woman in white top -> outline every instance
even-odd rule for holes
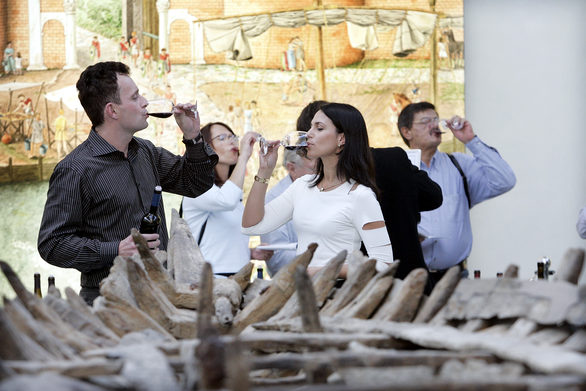
[[[270,177],[277,161],[279,141],[271,141],[268,154],[260,156],[259,169],[245,207],[242,222],[243,232],[250,235],[268,233],[291,219],[298,236],[298,253],[304,252],[312,241],[319,244],[308,269],[309,274],[314,273],[340,251],[346,249],[349,253],[360,248],[362,240],[370,257],[376,259],[379,271],[393,261],[392,249],[380,206],[376,198],[372,158],[370,153],[366,125],[361,113],[354,107],[346,104],[330,103],[323,106],[314,116],[308,135],[307,158],[317,159],[316,174],[303,176],[296,181],[281,195],[265,206],[264,199]],[[341,276],[345,276],[347,268],[343,268]]]
[[[247,162],[251,156],[257,134],[249,132],[244,135],[238,149],[238,138],[228,125],[218,122],[205,125],[201,130],[204,140],[214,149],[218,156],[218,162],[215,168],[215,184],[210,190],[196,198],[185,197],[183,201],[183,216],[189,225],[193,235],[199,242],[199,246],[206,261],[210,263],[215,274],[227,276],[236,273],[252,258],[266,260],[272,255],[272,251],[249,249],[249,237],[241,233],[240,228],[243,210],[242,199],[242,190]]]

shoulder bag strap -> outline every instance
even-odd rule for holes
[[[462,178],[464,187],[465,194],[467,199],[469,208],[471,207],[471,202],[468,184],[466,176],[456,158],[451,154],[447,154],[450,159],[459,172]]]

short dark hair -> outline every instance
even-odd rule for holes
[[[431,109],[435,111],[435,107],[432,103],[424,101],[425,102],[412,103],[404,107],[399,115],[397,124],[399,132],[403,140],[407,146],[410,146],[408,140],[404,136],[401,130],[404,127],[409,129],[412,127],[414,118],[415,115],[420,112]]]
[[[329,103],[329,102],[321,100],[317,100],[308,104],[301,112],[297,120],[296,127],[296,131],[308,131],[311,127],[311,122],[316,113],[321,109],[321,107]]]
[[[337,176],[355,180],[359,184],[371,188],[378,197],[379,193],[374,180],[374,164],[369,145],[369,141],[367,129],[365,121],[359,110],[349,104],[337,103],[328,103],[320,108],[318,111],[322,111],[332,122],[338,133],[343,133],[345,138],[345,143],[339,155],[337,166]],[[311,186],[315,186],[323,179],[324,173],[324,169],[322,160],[318,158],[316,169],[317,175]]]
[[[107,61],[109,62],[100,62],[94,65],[88,66],[81,74],[76,86],[79,92],[78,97],[85,111],[92,123],[93,127],[100,126],[104,121],[104,109],[108,102],[121,103],[118,82],[118,75],[129,75],[130,71],[128,66],[120,62]]]

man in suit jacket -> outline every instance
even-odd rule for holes
[[[371,148],[375,165],[376,183],[380,191],[380,196],[379,200],[392,246],[394,257],[400,261],[395,277],[402,279],[412,270],[416,268],[423,268],[427,269],[420,244],[417,228],[420,218],[420,212],[436,209],[442,204],[443,198],[440,186],[430,179],[425,171],[419,169],[411,163],[405,151],[399,147],[390,148]],[[428,295],[433,287],[429,282],[426,291]]]

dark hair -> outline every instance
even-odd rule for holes
[[[316,113],[320,110],[321,107],[329,103],[329,102],[321,100],[317,100],[308,104],[301,112],[297,120],[296,127],[296,131],[308,131],[311,127],[311,122]]]
[[[401,130],[404,127],[409,129],[412,127],[415,114],[424,111],[431,109],[435,111],[435,106],[431,103],[423,101],[425,102],[412,103],[404,107],[399,115],[397,124],[399,132],[403,140],[407,146],[410,146],[408,140],[404,136]]]
[[[225,127],[230,133],[235,134],[233,130],[226,124],[222,122],[209,122],[199,130],[205,142],[211,145],[212,139],[211,130],[212,126],[217,125]],[[224,182],[223,182],[216,176],[214,183],[218,186],[222,186]],[[236,165],[231,165],[229,168],[228,178],[231,175]],[[215,169],[214,172],[215,175]]]
[[[337,165],[337,176],[355,180],[359,184],[363,185],[372,189],[378,197],[378,189],[374,180],[374,164],[370,149],[366,124],[364,119],[359,110],[349,104],[335,103],[328,103],[320,109],[333,123],[338,133],[343,133],[345,138],[345,143],[339,155],[339,159]],[[323,179],[324,173],[322,160],[318,158],[316,170],[317,175],[311,186],[315,186]]]
[[[118,75],[129,75],[130,71],[128,66],[120,62],[108,61],[110,62],[100,62],[94,65],[87,67],[81,74],[76,86],[79,92],[78,97],[85,111],[92,123],[93,127],[100,126],[104,121],[104,109],[108,102],[121,103],[118,82]]]

